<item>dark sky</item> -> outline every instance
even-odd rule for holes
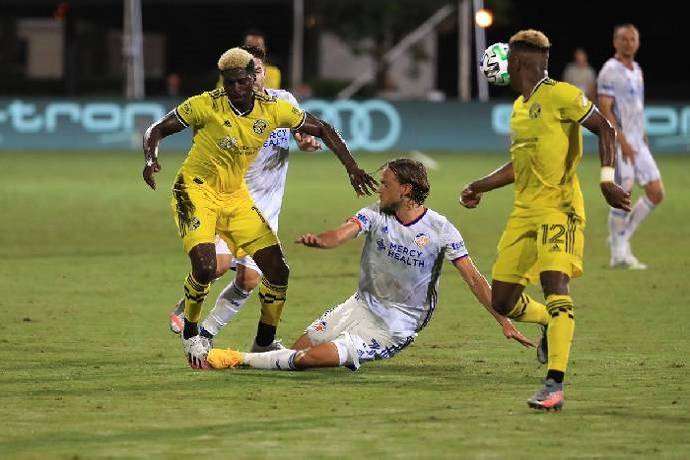
[[[690,100],[690,62],[688,56],[687,32],[690,28],[690,17],[678,11],[684,2],[658,1],[623,1],[573,2],[513,0],[511,12],[507,16],[508,24],[498,24],[487,30],[487,42],[505,41],[516,31],[525,28],[541,29],[551,39],[552,49],[550,56],[550,75],[559,79],[566,64],[571,60],[573,48],[583,46],[588,53],[591,65],[598,71],[606,60],[613,55],[612,38],[613,27],[617,24],[631,22],[639,28],[641,45],[637,58],[644,72],[646,97],[650,99],[671,101]],[[491,7],[491,1],[486,1],[487,7]]]

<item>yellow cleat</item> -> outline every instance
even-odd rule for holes
[[[230,349],[224,349],[212,348],[207,356],[207,361],[213,369],[235,368],[243,364],[243,353]]]

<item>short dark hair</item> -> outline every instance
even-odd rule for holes
[[[263,61],[265,60],[265,54],[264,50],[258,47],[251,45],[244,44],[240,46],[240,48],[248,52],[253,56]]]
[[[401,185],[411,185],[412,189],[408,197],[411,200],[420,205],[424,203],[429,194],[430,188],[428,180],[426,168],[421,162],[415,160],[402,158],[390,161],[385,166],[391,170]]]

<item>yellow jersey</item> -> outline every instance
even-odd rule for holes
[[[594,111],[594,106],[579,89],[572,85],[545,78],[540,81],[526,100],[521,94],[514,102],[510,125],[511,129],[511,143],[510,152],[515,175],[515,198],[513,215],[518,216],[540,215],[550,211],[573,213],[584,221],[585,217],[583,197],[576,172],[576,168],[582,156],[582,133],[580,124]]]
[[[180,174],[202,181],[217,191],[223,193],[230,193],[244,186],[244,174],[272,132],[277,128],[286,128],[297,129],[303,124],[306,116],[305,112],[286,101],[268,95],[254,92],[254,105],[248,113],[241,113],[231,104],[222,88],[188,98],[174,110],[181,124],[194,129],[192,146],[180,169]]]

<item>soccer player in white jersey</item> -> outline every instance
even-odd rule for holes
[[[290,134],[290,129],[276,129],[271,134],[245,175],[246,184],[254,202],[273,230],[277,233],[279,216],[285,187],[288,165]],[[217,263],[216,278],[222,277],[232,267],[236,272],[234,280],[224,288],[217,299],[213,308],[201,324],[200,335],[210,341],[234,318],[258,284],[262,275],[261,271],[249,255],[237,254],[236,258],[225,241],[216,237],[216,255]],[[254,55],[256,73],[255,90],[280,99],[285,99],[298,108],[298,102],[291,93],[285,90],[265,88],[264,53],[262,49],[247,44],[240,47]],[[184,326],[184,296],[170,314],[170,329],[178,335]],[[314,151],[320,149],[320,143],[312,136],[293,133],[299,148],[304,151]],[[268,344],[259,344],[256,337],[252,347],[253,351],[265,351],[283,347],[278,339]]]
[[[490,286],[472,262],[459,231],[443,216],[423,206],[430,188],[425,169],[420,162],[408,159],[398,159],[388,163],[383,171],[379,191],[379,202],[363,209],[339,227],[320,234],[305,234],[296,241],[306,246],[328,249],[336,247],[360,235],[366,235],[360,263],[360,276],[358,289],[351,297],[314,321],[291,348],[261,353],[244,353],[233,350],[213,348],[207,356],[208,363],[215,368],[228,368],[242,365],[262,369],[300,370],[305,368],[345,366],[355,371],[363,362],[391,357],[412,343],[417,335],[429,322],[438,302],[439,277],[444,259],[453,264],[478,300],[494,317],[501,326],[505,336],[529,347],[535,345],[515,328],[509,319],[492,310]]]
[[[645,194],[640,197],[630,212],[611,208],[609,215],[609,241],[611,249],[610,266],[634,269],[646,269],[646,265],[638,261],[630,249],[630,239],[639,225],[655,208],[664,199],[664,188],[659,170],[649,148],[644,125],[644,83],[642,70],[634,59],[639,47],[639,32],[633,24],[623,24],[615,27],[613,41],[616,54],[603,65],[598,77],[598,106],[603,115],[614,125],[617,133],[618,146],[616,172],[618,184],[629,193],[636,182],[645,189]]]

